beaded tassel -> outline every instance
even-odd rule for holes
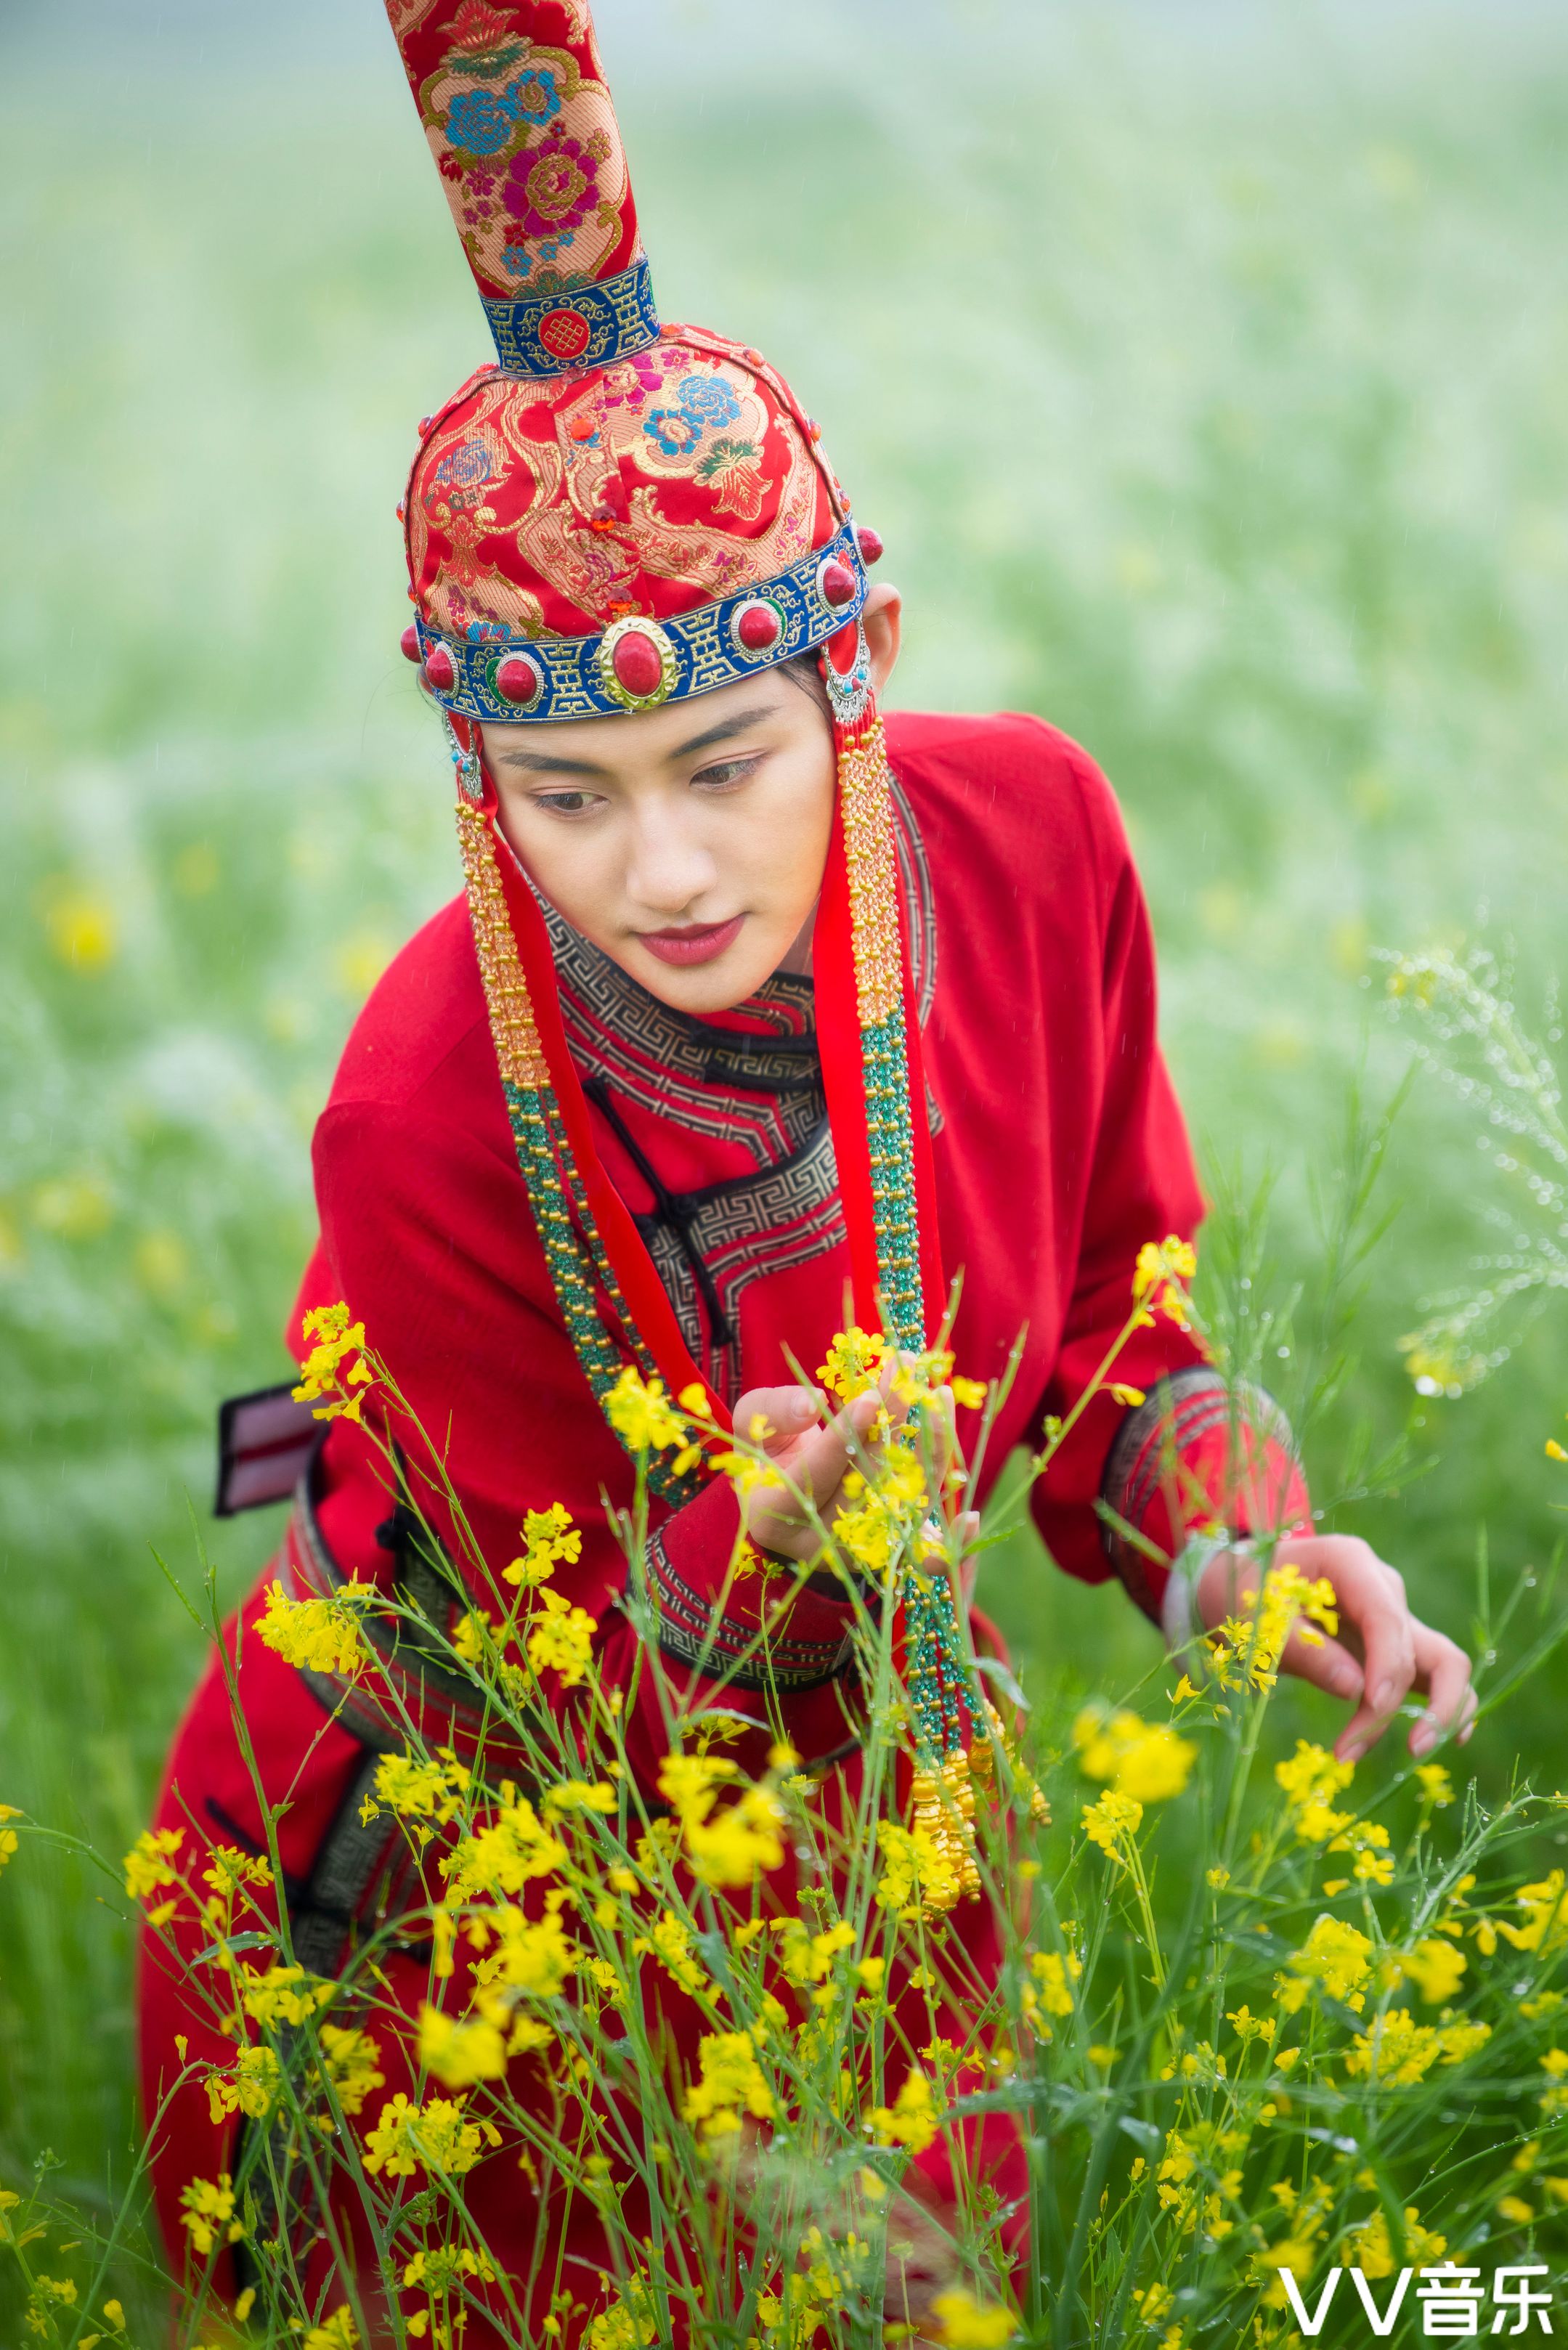
[[[858,725],[839,729],[837,746],[839,788],[848,884],[880,1296],[898,1344],[918,1352],[926,1343],[920,1276],[903,984],[902,930],[888,758],[882,724],[873,707]]]
[[[1017,1787],[1026,1795],[1032,1818],[1041,1825],[1049,1825],[1050,1810],[1045,1797],[1019,1754],[1015,1743],[998,1713],[988,1700],[981,1699],[981,1708],[986,1737],[976,1741],[971,1750],[971,1765],[973,1777],[991,1781],[996,1777],[996,1756],[999,1750],[1008,1763]]]
[[[837,729],[837,761],[864,1072],[867,1123],[880,1297],[890,1336],[904,1349],[919,1352],[927,1343],[920,1272],[903,970],[903,941],[888,767],[883,725],[872,702],[857,718]],[[971,1837],[963,1823],[973,1815],[965,1752],[963,1695],[968,1677],[951,1587],[946,1574],[929,1575],[911,1565],[904,1579],[907,1670],[921,1774],[916,1785],[950,1787],[959,1808],[932,1812],[925,1823],[958,1866],[964,1891],[977,1888]]]
[[[928,1887],[922,1902],[928,1915],[940,1914],[952,1908],[960,1898],[979,1892],[981,1886],[973,1827],[975,1803],[970,1758],[961,1749],[950,1752],[936,1771],[918,1770],[912,1783],[912,1827],[929,1837],[951,1871],[943,1885]]]

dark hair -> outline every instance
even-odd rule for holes
[[[816,702],[823,713],[831,723],[832,710],[826,684],[821,672],[818,653],[814,651],[794,657],[782,665],[782,674]]]

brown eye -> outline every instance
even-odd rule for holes
[[[722,762],[700,771],[691,778],[693,785],[708,788],[722,789],[739,782],[748,776],[759,764],[759,757],[754,756]]]
[[[583,792],[567,792],[535,795],[535,805],[561,815],[577,815],[592,805],[592,796]]]

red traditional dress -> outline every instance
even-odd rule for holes
[[[555,0],[496,10],[460,0],[389,0],[407,63],[502,355],[423,428],[406,510],[417,616],[408,648],[452,723],[469,889],[403,949],[354,1027],[315,1141],[321,1233],[296,1317],[345,1299],[443,1464],[486,1573],[464,1567],[473,1601],[491,1605],[527,1513],[564,1503],[584,1536],[553,1587],[594,1617],[600,1673],[631,1686],[638,1642],[607,1507],[629,1503],[635,1471],[600,1408],[607,1362],[701,1377],[718,1407],[820,1362],[852,1296],[863,1321],[884,1296],[904,1344],[932,1327],[940,1270],[963,1281],[952,1342],[961,1372],[992,1381],[1023,1346],[980,1486],[1076,1401],[1126,1320],[1139,1246],[1195,1227],[1200,1204],[1182,1122],[1157,1046],[1154,962],[1144,902],[1111,791],[1078,747],[1033,718],[889,717],[883,749],[857,619],[875,540],[857,531],[807,420],[757,353],[654,320],[619,149],[583,10]],[[822,646],[839,748],[841,804],[810,978],[777,973],[751,1001],[707,1020],[670,1010],[574,932],[534,889],[497,830],[475,721],[608,714],[702,691]],[[247,1633],[237,1679],[254,1775],[216,1661],[176,1738],[157,1817],[197,1874],[206,1846],[264,1848],[255,1781],[275,1803],[296,1957],[332,1976],[372,1917],[394,1912],[407,1865],[398,1820],[365,1804],[380,1756],[401,1749],[400,1706],[462,1747],[472,1691],[380,1636],[381,1669],[351,1685],[289,1666]],[[1096,1397],[1031,1503],[1056,1564],[1092,1582],[1117,1569],[1158,1621],[1165,1576],[1138,1552],[1107,1544],[1097,1501],[1170,1553],[1182,1538],[1173,1455],[1199,1491],[1223,1487],[1231,1407],[1190,1335],[1164,1318],[1133,1336],[1116,1375],[1151,1396],[1141,1410]],[[316,1593],[349,1580],[400,1591],[450,1623],[459,1607],[397,1506],[383,1450],[340,1419],[308,1461],[281,1555],[240,1615],[254,1626],[267,1585]],[[223,2064],[234,2053],[198,1993],[200,1932],[180,1925],[144,1950],[141,2052],[160,2213],[175,2246],[185,2183],[238,2170],[243,2114],[214,2115],[194,2082],[161,2103],[180,2063]],[[754,1641],[766,1580],[728,1584],[738,1503],[722,1476],[655,1503],[649,1556],[666,1674],[687,1711],[702,1704],[699,1656],[723,1671]],[[846,1601],[832,1586],[805,1589],[772,1642],[770,1664],[724,1679],[723,1703],[775,1719],[836,1800],[854,1794],[858,1722]],[[544,2307],[565,2276],[588,2303],[605,2252],[591,2208],[541,2202],[503,2147],[464,2181],[470,2214]],[[649,1802],[668,1739],[651,1671],[642,1671],[628,1751]],[[454,1562],[464,1545],[404,1423],[392,1419],[421,1509]],[[971,2148],[1007,2203],[1023,2186],[1012,2129],[986,2124]],[[536,291],[549,190],[577,273]],[[429,1947],[393,1955],[387,1982],[412,2016],[430,1984]],[[643,1991],[688,2048],[691,2004],[651,1968]],[[964,1937],[979,1987],[994,1969],[992,1929],[981,1903]],[[1280,1523],[1301,1514],[1300,1482],[1275,1445]],[[400,2048],[384,2036],[385,2096],[415,2085]],[[941,2142],[921,2160],[941,2195]]]

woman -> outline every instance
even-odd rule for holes
[[[254,1626],[267,1589],[394,1588],[452,1613],[411,1526],[411,1498],[481,1601],[493,1599],[527,1515],[563,1503],[583,1538],[554,1587],[590,1618],[599,1674],[629,1686],[639,1660],[610,1513],[632,1495],[634,1467],[604,1408],[628,1364],[746,1428],[760,1417],[780,1474],[743,1499],[725,1476],[672,1483],[656,1502],[649,1556],[668,1671],[723,1673],[754,1644],[769,1582],[731,1575],[740,1536],[778,1559],[814,1559],[877,1399],[836,1412],[805,1384],[852,1307],[909,1349],[935,1336],[951,1278],[962,1274],[951,1343],[964,1374],[993,1382],[1021,1351],[988,1451],[992,1465],[1074,1409],[1123,1326],[1140,1245],[1195,1228],[1201,1202],[1156,1036],[1153,959],[1143,901],[1110,789],[1077,746],[1033,719],[877,715],[898,652],[899,597],[866,577],[880,542],[855,525],[813,423],[761,355],[702,330],[659,328],[614,117],[577,0],[388,0],[410,82],[499,350],[421,430],[404,510],[414,616],[404,646],[449,725],[467,887],[396,959],[354,1028],[315,1142],[321,1234],[295,1322],[345,1299],[400,1396],[398,1409],[333,1420],[301,1490],[282,1557],[242,1614]],[[1334,1583],[1348,1642],[1292,1643],[1283,1662],[1355,1706],[1339,1753],[1365,1752],[1414,1686],[1430,1700],[1410,1745],[1422,1753],[1467,1718],[1468,1662],[1407,1610],[1397,1575],[1353,1539],[1316,1536],[1286,1432],[1268,1409],[1232,1463],[1230,1401],[1191,1333],[1167,1317],[1137,1331],[1071,1430],[1032,1507],[1057,1565],[1090,1581],[1115,1572],[1174,1638],[1227,1614],[1248,1563],[1218,1547],[1192,1588],[1155,1562],[1182,1551],[1185,1521],[1226,1511],[1231,1533],[1284,1532],[1280,1555]],[[245,1638],[232,1695],[216,1663],[176,1740],[158,1820],[191,1871],[209,1846],[263,1847],[258,1785],[274,1804],[296,1957],[332,1976],[399,1825],[368,1798],[409,1714],[461,1741],[463,1701],[439,1672],[381,1642],[378,1672],[350,1681]],[[774,1627],[767,1675],[729,1674],[725,1704],[751,1686],[761,1747],[780,1723],[807,1766],[853,1781],[857,1727],[845,1588],[819,1574]],[[151,1941],[141,1988],[146,2097],[225,2049],[190,1983],[199,1936],[174,1927],[174,1951]],[[243,2116],[188,2085],[167,2105],[155,2176],[171,2243],[187,2181],[231,2170]],[[668,1737],[654,1675],[642,1674],[627,1752],[651,1801]],[[940,1622],[911,1626],[934,1659],[930,1760],[954,1752]],[[504,2242],[515,2166],[468,2183]],[[593,2270],[595,2230],[577,2220],[566,2258]],[[391,1490],[385,1442],[402,1450],[410,1495]],[[419,1466],[416,1423],[441,1452],[441,1477]]]

